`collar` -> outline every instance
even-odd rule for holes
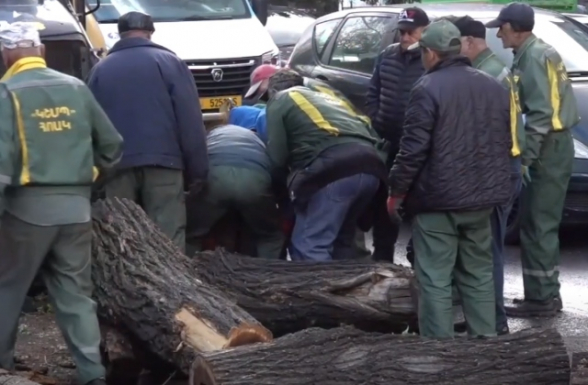
[[[472,61],[472,66],[477,69],[481,68],[482,64],[492,57],[495,56],[493,52],[488,48],[485,48],[484,50],[480,52],[476,58]]]
[[[520,58],[531,45],[535,42],[536,42],[537,38],[534,34],[531,34],[523,43],[516,52],[513,50],[514,55],[513,66],[515,62],[516,64]]]
[[[18,74],[27,70],[43,68],[47,68],[46,62],[43,58],[37,57],[27,57],[19,60],[14,63],[6,72],[0,81],[6,81]]]
[[[457,66],[471,66],[471,62],[469,58],[461,55],[457,55],[440,61],[427,71],[426,73],[431,73],[448,67]]]

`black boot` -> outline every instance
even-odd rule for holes
[[[551,317],[555,316],[557,312],[561,311],[562,307],[561,303],[561,299],[554,298],[544,301],[522,300],[513,301],[513,306],[505,306],[507,316],[512,317],[519,318],[542,317]]]

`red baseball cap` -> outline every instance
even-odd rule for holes
[[[279,68],[273,65],[269,64],[263,64],[256,68],[252,73],[250,79],[250,87],[246,94],[245,93],[245,98],[248,98],[252,96],[256,93],[263,82],[268,79],[272,76],[277,72]]]

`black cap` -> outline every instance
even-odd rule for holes
[[[119,17],[118,22],[118,32],[119,34],[130,31],[135,30],[154,32],[155,30],[153,21],[152,17],[146,14],[139,12],[133,11],[125,14]]]
[[[479,21],[475,20],[469,16],[464,16],[451,21],[459,29],[461,36],[468,37],[466,36],[477,38],[486,39],[486,29],[483,23]]]
[[[426,13],[423,9],[416,7],[410,7],[402,10],[398,23],[398,30],[410,30],[415,29],[419,27],[426,27],[429,23],[429,19]]]
[[[517,32],[529,32],[533,30],[534,24],[534,9],[526,3],[511,3],[502,8],[497,18],[485,24],[487,28],[497,28],[507,23],[514,24],[519,28]]]

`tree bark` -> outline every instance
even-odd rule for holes
[[[203,283],[217,286],[234,298],[237,304],[247,311],[277,336],[315,326],[327,328],[349,323],[363,330],[385,332],[405,330],[411,321],[416,321],[416,312],[411,297],[410,284],[413,274],[410,269],[397,265],[356,260],[313,263],[258,259],[231,254],[218,250],[198,253],[193,257],[194,273]]]
[[[502,337],[483,340],[461,338],[441,341],[427,340],[414,336],[365,333],[352,328],[321,329],[314,328],[279,338],[270,343],[250,345],[226,351],[199,354],[195,361],[191,372],[189,385],[309,385],[314,384],[335,385],[353,385],[362,384],[377,385],[426,384],[430,385],[471,384],[499,385],[518,384],[548,385],[568,384],[570,380],[569,358],[561,336],[553,329],[544,331],[530,330]]]
[[[272,334],[250,315],[231,301],[218,289],[195,278],[190,270],[190,260],[173,245],[169,239],[158,230],[139,206],[128,200],[113,199],[95,202],[93,209],[93,265],[92,276],[95,287],[94,295],[99,307],[99,316],[107,323],[127,330],[150,351],[165,361],[176,366],[187,374],[192,363],[195,351],[206,352],[261,341],[266,342],[272,339]]]
[[[0,385],[42,385],[37,382],[34,382],[24,377],[17,374],[13,374],[7,371],[0,369]]]
[[[570,385],[588,385],[588,352],[582,352],[578,353],[572,353],[572,370]]]

